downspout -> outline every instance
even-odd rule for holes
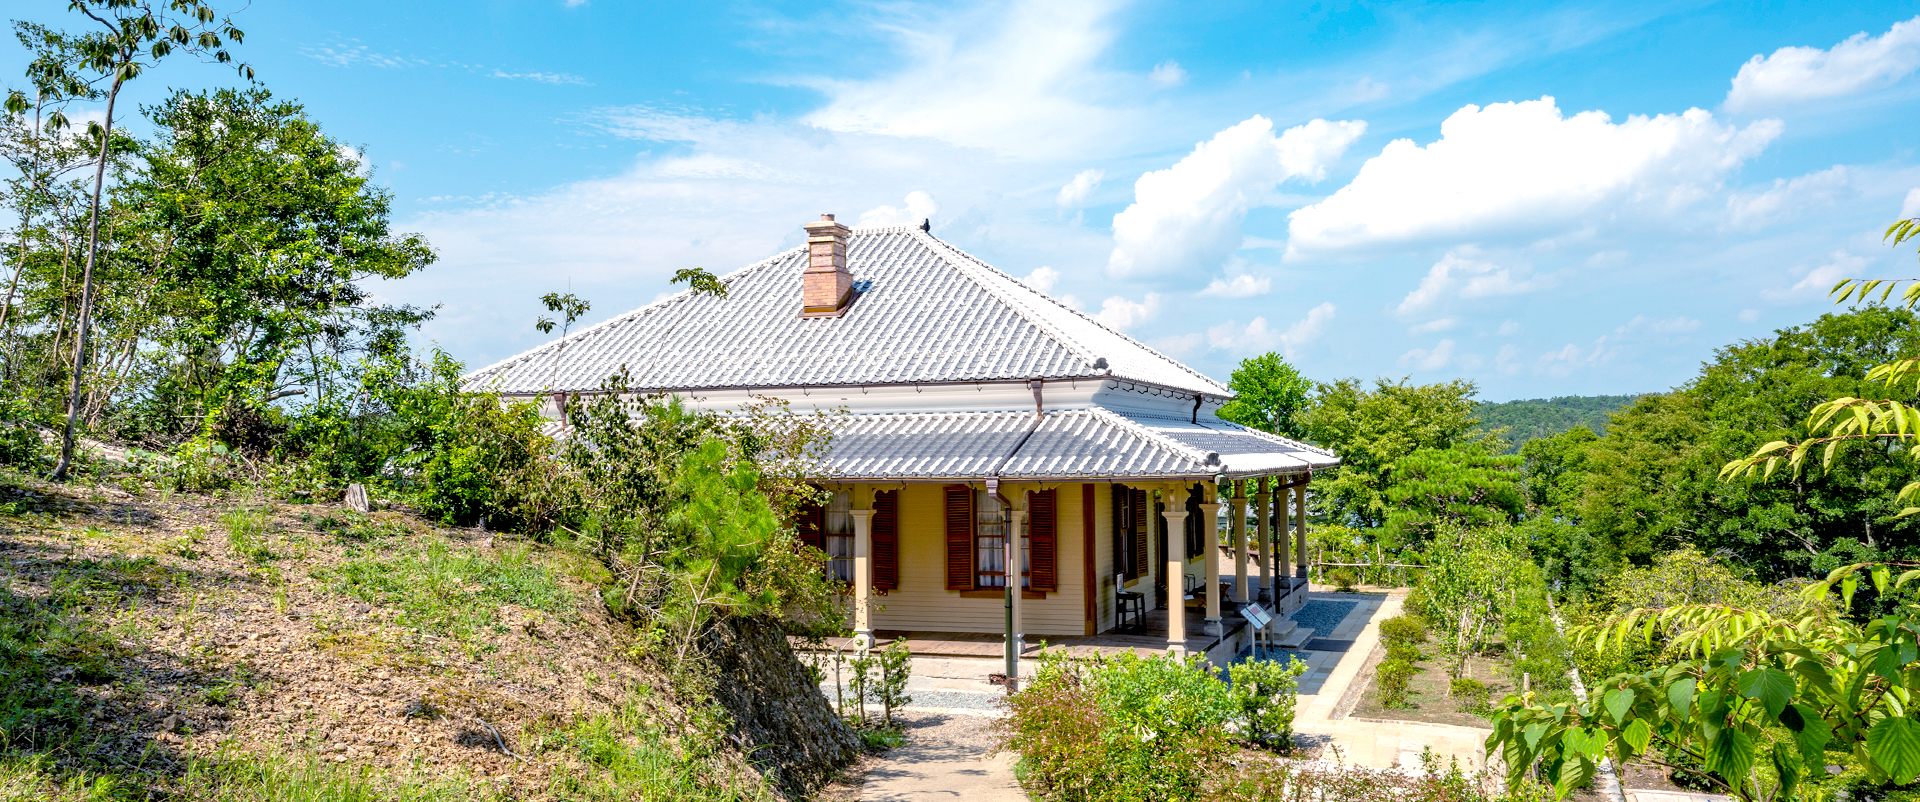
[[[1204,394],[1196,393],[1190,421],[1192,423],[1197,424],[1197,415],[1200,409],[1204,399]]]
[[[1021,647],[1015,636],[1013,619],[1014,593],[1019,592],[1018,547],[1018,532],[1006,533],[1007,555],[1005,573],[1004,616],[1006,653],[1005,660],[1005,673],[1009,693],[1017,689],[1019,658]],[[988,493],[997,493],[1000,474],[1006,465],[1020,450],[1044,421],[1043,380],[1034,379],[1029,382],[1035,400],[1035,415],[1027,429],[995,466],[986,480]]]

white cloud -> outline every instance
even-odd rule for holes
[[[1256,278],[1245,273],[1233,277],[1230,281],[1219,278],[1213,279],[1207,287],[1200,291],[1198,295],[1228,298],[1243,298],[1267,294],[1271,287],[1271,278]]]
[[[1543,354],[1538,360],[1536,369],[1556,377],[1564,377],[1570,375],[1582,362],[1582,349],[1569,342],[1561,349]]]
[[[1143,174],[1135,184],[1135,202],[1112,219],[1116,247],[1109,258],[1108,273],[1118,277],[1163,275],[1214,268],[1242,244],[1241,222],[1249,208],[1264,204],[1275,188],[1287,179],[1322,180],[1327,169],[1366,128],[1364,121],[1329,122],[1317,119],[1276,136],[1271,121],[1259,115],[1221,131],[1170,168]]]
[[[922,190],[916,190],[907,194],[903,201],[903,206],[881,205],[865,211],[860,215],[858,226],[871,226],[912,225],[932,218],[938,213],[939,205],[931,194]]]
[[[1920,216],[1920,187],[1909,190],[1903,201],[1900,214],[1901,219],[1909,219]]]
[[[1518,333],[1521,329],[1521,324],[1513,320],[1506,320],[1498,327],[1497,334],[1500,336],[1511,336]]]
[[[1101,69],[1099,61],[1118,35],[1109,21],[1118,4],[1112,0],[1058,0],[1054,2],[943,9],[935,12],[897,7],[875,12],[900,16],[882,20],[874,27],[890,38],[906,65],[874,80],[852,81],[819,77],[793,80],[824,92],[830,101],[804,118],[807,123],[833,131],[930,138],[1028,159],[1043,154],[1066,155],[1112,145],[1113,131],[1127,129],[1137,116],[1125,107],[1137,102],[1138,77]]]
[[[1456,318],[1447,317],[1416,325],[1409,329],[1410,334],[1422,334],[1444,332],[1452,329],[1459,323]]]
[[[1441,138],[1423,147],[1406,138],[1392,142],[1363,165],[1353,181],[1326,199],[1290,213],[1288,256],[1376,244],[1440,239],[1467,240],[1500,235],[1546,236],[1593,225],[1593,221],[1635,213],[1662,218],[1716,190],[1728,173],[1763,150],[1781,131],[1779,120],[1759,120],[1742,129],[1717,121],[1711,113],[1698,109],[1652,117],[1633,115],[1620,124],[1598,110],[1565,117],[1550,96],[1539,100],[1463,107],[1442,123]]]
[[[1758,322],[1760,315],[1760,311],[1756,309],[1743,309],[1738,315],[1738,319],[1743,322],[1750,323]]]
[[[1286,358],[1293,358],[1299,350],[1317,340],[1325,333],[1335,315],[1335,306],[1330,302],[1324,302],[1308,311],[1307,315],[1281,332],[1272,330],[1263,316],[1255,318],[1243,327],[1231,320],[1210,328],[1206,334],[1210,348],[1242,353],[1255,353],[1279,350]]]
[[[369,167],[362,152],[351,146],[342,143],[337,146],[336,151],[342,160],[352,162],[355,166],[355,170],[363,175],[367,174]]]
[[[1099,321],[1113,328],[1123,330],[1137,324],[1151,319],[1157,315],[1160,309],[1160,294],[1148,292],[1141,302],[1133,302],[1122,296],[1109,297],[1102,302],[1102,310],[1093,316]]]
[[[1656,321],[1646,324],[1649,329],[1655,333],[1672,335],[1690,332],[1698,329],[1702,324],[1701,320],[1680,316]]]
[[[1161,89],[1177,87],[1184,84],[1188,78],[1187,72],[1175,61],[1169,60],[1156,65],[1149,74],[1149,82],[1154,86]]]
[[[1521,294],[1542,288],[1547,282],[1543,279],[1516,277],[1513,269],[1467,258],[1478,253],[1475,249],[1465,247],[1447,252],[1441,260],[1434,264],[1419,286],[1405,297],[1396,310],[1401,314],[1413,314],[1456,298],[1469,299],[1483,297]]]
[[[1453,339],[1443,339],[1431,349],[1415,348],[1402,355],[1397,362],[1401,368],[1413,367],[1420,370],[1431,371],[1440,369],[1452,360],[1456,344]]]
[[[1495,361],[1495,368],[1504,375],[1512,375],[1517,373],[1522,367],[1518,359],[1519,349],[1515,344],[1505,344],[1498,350]]]
[[[1756,55],[1737,72],[1725,102],[1728,110],[1743,111],[1795,102],[1848,95],[1889,85],[1920,69],[1920,17],[1896,23],[1882,35],[1870,38],[1866,32],[1857,33],[1827,50],[1806,46],[1780,48],[1770,56]]]
[[[1060,272],[1047,265],[1037,268],[1021,281],[1041,293],[1048,294],[1061,276]]]
[[[1056,199],[1057,206],[1067,208],[1079,207],[1101,183],[1106,172],[1101,169],[1087,169],[1078,173],[1065,185],[1061,187]]]
[[[1727,201],[1729,225],[1736,228],[1757,228],[1804,212],[1811,206],[1832,204],[1837,194],[1849,184],[1848,169],[1843,165],[1836,165],[1830,168],[1791,179],[1776,179],[1769,189],[1755,193],[1732,193]]]
[[[1762,290],[1761,297],[1778,302],[1787,302],[1817,298],[1828,294],[1841,279],[1864,277],[1864,267],[1872,263],[1872,259],[1855,256],[1844,250],[1836,250],[1830,256],[1827,262],[1809,269],[1802,268],[1793,272],[1800,275],[1800,270],[1806,270],[1798,282],[1787,288],[1775,288]]]
[[[1605,364],[1627,355],[1643,353],[1651,349],[1670,350],[1691,339],[1683,336],[1699,329],[1703,323],[1699,320],[1683,316],[1655,320],[1639,314],[1612,331],[1595,339],[1589,350],[1570,343],[1557,350],[1542,354],[1535,364],[1535,371],[1557,377],[1564,377],[1579,369]]]
[[[581,85],[590,85],[583,77],[566,73],[531,72],[519,73],[512,73],[496,68],[490,73],[490,77],[517,80],[529,80],[537,82],[558,85],[564,84]]]
[[[1205,343],[1205,336],[1197,332],[1160,338],[1147,343],[1152,347],[1164,353],[1177,357],[1185,357],[1198,352]]]
[[[571,8],[581,7],[588,4],[588,0],[564,0],[564,7]]]

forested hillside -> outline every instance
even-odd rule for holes
[[[1484,429],[1491,430],[1506,426],[1507,430],[1503,436],[1510,444],[1507,453],[1517,453],[1521,445],[1530,440],[1555,435],[1583,425],[1604,436],[1611,414],[1633,403],[1639,395],[1604,395],[1600,396],[1563,396],[1546,399],[1529,399],[1504,402],[1482,402],[1476,405],[1475,413]]]

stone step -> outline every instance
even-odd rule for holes
[[[1296,649],[1302,647],[1314,634],[1313,628],[1301,627],[1294,623],[1294,628],[1283,636],[1276,636],[1276,643],[1283,648]]]

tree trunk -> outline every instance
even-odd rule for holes
[[[50,476],[54,481],[64,481],[71,463],[75,439],[75,425],[80,412],[93,294],[93,272],[97,260],[100,208],[104,182],[104,174],[110,151],[114,106],[124,79],[123,66],[116,66],[115,78],[109,92],[96,171],[96,179],[91,201],[88,251],[83,274],[82,298],[78,320],[67,419],[64,427],[60,457]]]

